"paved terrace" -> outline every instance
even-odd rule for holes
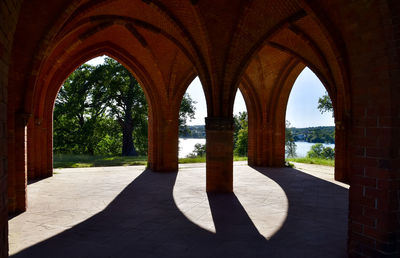
[[[296,169],[251,168],[241,161],[234,164],[234,194],[206,194],[205,189],[205,164],[189,164],[180,166],[180,173],[153,173],[140,166],[73,169],[58,169],[52,178],[30,183],[28,187],[29,203],[28,211],[11,219],[9,223],[10,255],[17,257],[342,257],[346,257],[348,198],[348,186],[333,180],[333,168],[313,165],[296,164]]]

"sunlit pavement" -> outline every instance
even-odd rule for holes
[[[286,257],[346,257],[348,202],[348,186],[333,180],[333,168],[315,165],[297,164],[295,169],[251,168],[244,162],[234,162],[234,194],[206,194],[205,189],[205,164],[182,164],[178,173],[156,173],[146,170],[144,166],[71,169],[57,169],[54,177],[28,184],[28,211],[11,219],[9,225],[10,255],[17,257]]]

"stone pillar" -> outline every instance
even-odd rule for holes
[[[233,118],[217,117],[208,117],[205,119],[206,125],[206,188],[207,192],[233,192]]]
[[[149,138],[148,167],[152,170],[156,172],[170,172],[178,170],[178,139],[179,135],[178,130],[178,119],[177,117],[173,119],[158,119],[158,121],[150,122],[149,120]]]

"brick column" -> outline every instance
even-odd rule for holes
[[[233,192],[233,118],[215,117],[208,117],[205,119],[206,125],[206,188],[207,192]]]
[[[8,64],[7,60],[3,57],[2,52],[5,50],[3,45],[9,42],[4,42],[0,38],[0,61],[5,63],[6,65],[0,67],[0,257],[8,257],[8,214],[7,208],[8,204],[7,185],[8,178],[7,177],[7,166],[8,168],[7,159],[7,155],[8,151],[7,146],[7,89],[7,83]],[[0,1],[0,11],[5,10],[6,6]],[[0,28],[5,29],[6,24],[0,24]]]
[[[27,137],[27,123],[31,114],[20,113],[16,113],[14,126],[13,128],[9,127],[9,150],[8,152],[10,161],[8,166],[9,170],[8,181],[8,213],[16,213],[25,212],[27,205],[26,191],[27,185],[27,155],[26,151]]]
[[[7,137],[8,139],[7,130],[9,121],[7,117],[8,105],[7,101],[8,69],[10,56],[15,28],[17,23],[21,1],[2,0],[4,1],[0,1],[0,12],[2,16],[2,21],[0,24],[0,29],[4,33],[0,33],[0,64],[1,62],[0,71],[0,257],[8,257],[8,197],[7,191],[8,177],[8,160]]]
[[[282,167],[284,166],[285,158],[285,119],[281,117],[280,118],[279,120],[275,120],[271,130],[271,135],[270,133],[272,147],[271,149],[271,153],[270,166],[273,167]]]
[[[249,143],[248,158],[248,164],[251,166],[274,167],[281,167],[284,165],[285,153],[285,128],[284,119],[281,121],[274,121],[274,125],[270,122],[262,121],[262,117],[259,121],[252,123],[249,117],[249,132],[248,139]]]
[[[334,174],[335,180],[349,184],[348,166],[349,158],[348,159],[347,142],[346,138],[347,136],[347,124],[343,121],[335,121],[335,176]]]
[[[36,118],[31,120],[28,124],[28,130],[27,153],[27,167],[28,179],[39,179],[48,177],[52,175],[52,140],[51,127],[50,130],[50,134],[48,129],[49,123],[41,119]]]
[[[265,167],[270,166],[271,143],[267,141],[270,139],[269,134],[267,130],[262,122],[252,123],[249,117],[248,138],[248,165],[253,166],[258,166]]]
[[[148,167],[152,170],[158,172],[170,172],[178,170],[178,139],[179,135],[178,130],[178,118],[170,119],[164,119],[159,117],[158,121],[153,122],[149,121],[149,138]]]

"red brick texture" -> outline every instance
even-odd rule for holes
[[[234,98],[238,88],[243,92],[249,114],[249,164],[257,166],[282,166],[284,159],[284,132],[286,105],[294,80],[306,65],[322,80],[334,104],[336,128],[336,155],[335,178],[340,181],[350,183],[348,254],[355,257],[400,257],[399,199],[400,195],[400,101],[400,30],[400,1],[288,0],[270,1],[266,5],[264,0],[244,1],[190,1],[168,0],[153,1],[131,0],[99,1],[92,0],[24,1],[19,10],[17,1],[7,0],[0,3],[0,147],[0,171],[1,251],[6,250],[6,198],[9,213],[26,210],[26,174],[31,178],[42,178],[52,175],[52,109],[57,92],[65,78],[83,62],[98,55],[107,54],[125,65],[142,84],[149,106],[149,167],[155,171],[175,171],[178,167],[178,112],[181,99],[189,83],[197,74],[202,82],[208,109],[207,130],[207,192],[233,192],[232,175],[232,131],[231,122]],[[9,197],[5,197],[7,180]]]
[[[154,116],[149,124],[149,146],[148,167],[154,171],[159,172],[169,172],[178,171],[178,116],[175,115],[173,118],[167,118],[158,116]]]
[[[8,257],[8,210],[7,205],[8,205],[7,186],[7,140],[7,96],[8,74],[8,69],[10,60],[13,38],[15,28],[17,23],[20,3],[21,1],[6,0],[0,2],[0,257]]]
[[[207,141],[206,150],[206,188],[207,192],[233,192],[233,118],[211,117],[207,117],[205,121],[206,123],[206,143]]]

